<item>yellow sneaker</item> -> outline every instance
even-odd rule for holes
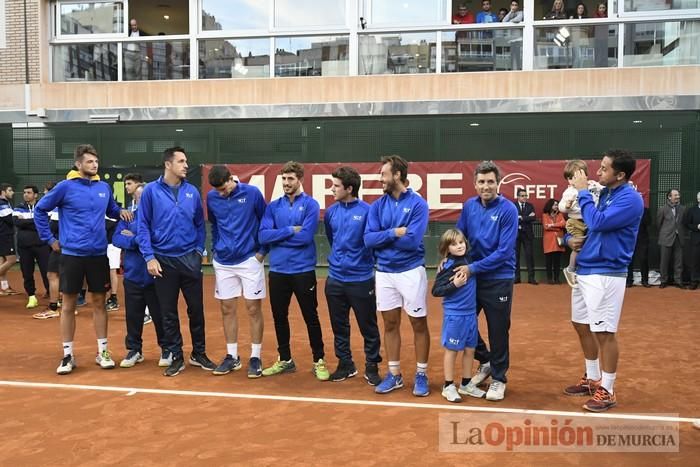
[[[325,362],[323,359],[319,359],[318,361],[314,363],[313,369],[312,371],[318,380],[322,381],[326,381],[330,379],[330,374],[328,370]]]
[[[28,309],[31,309],[36,308],[39,304],[38,300],[35,295],[31,295],[33,296],[30,296],[26,305],[27,310]]]

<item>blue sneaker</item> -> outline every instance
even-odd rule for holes
[[[260,358],[254,357],[250,357],[247,373],[248,378],[255,379],[253,378],[258,378],[262,376],[262,363]]]
[[[381,383],[375,388],[375,392],[379,394],[384,394],[403,387],[403,379],[401,375],[393,375],[390,371]]]
[[[413,393],[414,395],[420,397],[424,397],[428,396],[430,392],[428,379],[426,374],[422,372],[417,372],[415,378]]]
[[[76,302],[76,306],[78,307],[82,307],[88,304],[84,295],[79,294]]]

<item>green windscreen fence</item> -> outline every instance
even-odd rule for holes
[[[667,112],[563,113],[477,116],[473,115],[263,120],[248,121],[122,122],[111,125],[66,124],[35,128],[0,127],[0,161],[2,165],[2,181],[9,181],[19,186],[62,178],[72,165],[72,156],[75,146],[82,143],[92,143],[100,153],[100,164],[104,167],[159,167],[162,150],[177,145],[185,148],[191,167],[205,163],[272,163],[293,160],[304,162],[344,162],[377,161],[381,155],[399,154],[411,161],[496,160],[534,160],[584,158],[596,158],[608,148],[624,148],[652,161],[650,208],[653,214],[663,202],[668,189],[679,188],[685,203],[694,202],[696,192],[700,190],[700,112]],[[437,237],[451,224],[431,223],[426,236],[427,264],[435,265]],[[317,239],[320,264],[325,264],[328,247],[320,230]],[[536,226],[536,259],[539,267],[543,262],[541,247],[541,226]],[[657,260],[652,247],[652,264]]]

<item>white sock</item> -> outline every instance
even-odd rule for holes
[[[97,340],[98,348],[98,352],[102,353],[103,351],[107,351],[107,345],[108,339],[106,338],[98,338]]]
[[[607,390],[610,394],[614,394],[614,385],[616,377],[616,373],[607,373],[603,371],[602,376],[601,386]]]
[[[7,280],[2,280],[4,281],[0,281],[0,286],[2,289],[6,289],[9,288],[9,284]]]
[[[599,359],[591,360],[585,359],[586,372],[587,378],[592,380],[597,381],[601,379],[601,375],[599,363]]]
[[[417,373],[421,373],[425,374],[427,373],[428,363],[417,363]]]
[[[388,365],[389,370],[392,375],[397,376],[401,374],[400,367],[400,361],[390,361],[389,360]]]
[[[72,355],[73,353],[73,342],[63,342],[63,349],[64,357],[67,356]]]
[[[251,358],[261,358],[261,353],[262,343],[258,344],[252,343],[251,346]]]
[[[238,357],[238,347],[237,343],[227,343],[226,345],[227,349],[227,353],[233,357],[234,359]]]

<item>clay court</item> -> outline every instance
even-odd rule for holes
[[[548,411],[568,417],[583,416],[582,399],[564,396],[561,388],[576,381],[582,373],[582,357],[568,319],[568,287],[519,285],[515,288],[511,335],[511,366],[506,400],[496,403],[469,398],[461,404],[450,404],[441,397],[442,353],[439,343],[441,312],[439,300],[430,299],[431,356],[429,372],[432,394],[425,399],[411,396],[415,360],[409,322],[403,321],[402,366],[408,387],[384,396],[376,395],[360,376],[340,383],[319,382],[311,375],[311,354],[301,315],[294,301],[291,312],[292,350],[298,369],[296,373],[249,381],[243,371],[219,377],[192,366],[175,378],[165,378],[157,364],[158,351],[152,324],[144,332],[146,361],[134,368],[105,371],[94,364],[95,344],[90,307],[80,308],[75,345],[78,368],[69,376],[57,376],[55,370],[61,356],[58,320],[31,320],[24,296],[0,297],[0,356],[0,465],[328,465],[336,463],[351,465],[579,465],[585,462],[600,465],[699,465],[700,434],[688,421],[700,415],[698,385],[700,343],[697,337],[700,296],[695,291],[635,287],[627,292],[619,336],[621,353],[616,388],[620,405],[603,416],[614,417],[635,414],[669,416],[680,421],[680,445],[678,453],[440,453],[438,443],[438,418],[444,413],[470,413],[488,417],[494,408],[498,413],[516,413],[523,410]],[[205,276],[207,352],[217,362],[226,354],[218,306],[213,297],[213,276]],[[125,320],[123,307],[110,315],[110,347],[117,363],[124,357]],[[264,304],[266,327],[262,359],[267,366],[276,358],[276,343],[268,301]],[[330,368],[336,365],[327,310],[322,294],[319,309]],[[239,346],[242,359],[248,359],[247,319],[241,313]],[[358,367],[363,364],[362,341],[353,322],[353,354]],[[186,319],[182,320],[186,353],[190,350]],[[17,289],[22,281],[15,270],[9,278]]]

